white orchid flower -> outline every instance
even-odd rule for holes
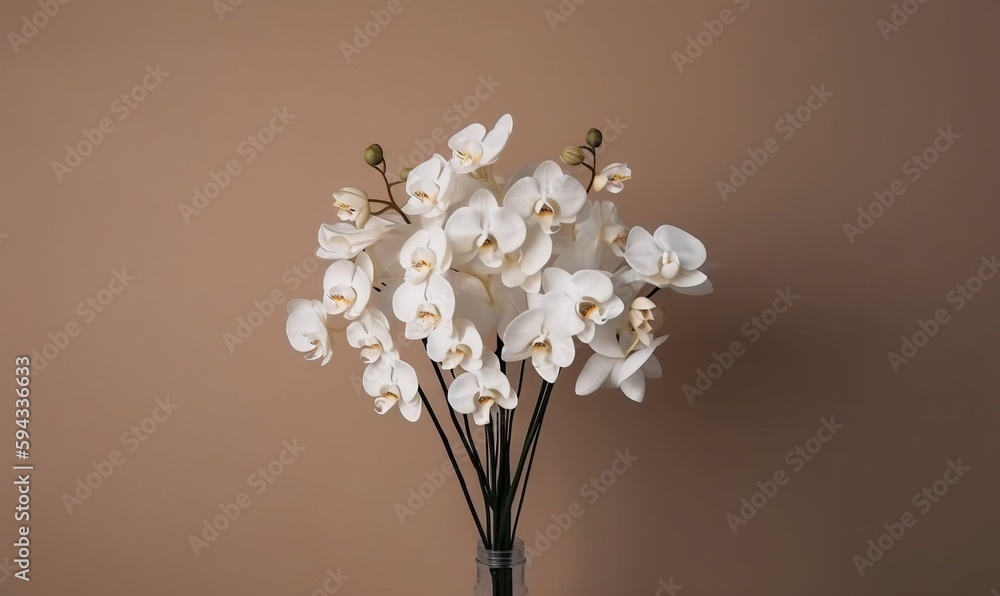
[[[458,264],[462,265],[478,257],[481,262],[489,268],[496,269],[502,265],[504,255],[518,250],[525,241],[526,227],[523,219],[511,209],[499,206],[494,195],[488,189],[480,189],[473,194],[467,206],[457,209],[448,219],[445,230],[448,239],[455,250]]]
[[[593,188],[597,193],[606,187],[609,192],[614,193],[618,193],[622,191],[624,187],[624,182],[631,179],[631,171],[626,164],[618,163],[614,163],[605,167],[594,177]]]
[[[442,326],[429,336],[427,344],[427,354],[434,361],[440,363],[442,369],[449,370],[458,368],[465,371],[477,370],[483,366],[483,357],[484,347],[482,337],[473,323],[465,319],[455,319],[450,326]]]
[[[652,322],[654,319],[654,315],[653,311],[656,307],[655,303],[648,298],[640,296],[634,299],[631,304],[627,316],[628,324],[634,332],[640,344],[644,346],[649,346],[653,339],[653,331]]]
[[[321,302],[316,300],[292,299],[286,305],[288,316],[286,323],[286,332],[289,342],[294,349],[300,352],[306,353],[306,360],[313,360],[322,359],[321,365],[327,364],[333,356],[332,338],[328,326],[328,316]]]
[[[401,413],[406,420],[413,422],[419,419],[422,409],[422,404],[418,395],[419,382],[415,370],[403,360],[383,358],[367,367],[362,379],[362,383],[365,390],[370,396],[375,397],[374,408],[377,413],[384,414],[398,404]]]
[[[357,229],[363,229],[371,216],[369,197],[364,191],[353,187],[345,187],[333,193],[334,204],[338,209],[338,215],[341,220],[353,223]]]
[[[646,345],[640,338],[645,338],[645,330],[640,331],[631,326],[631,321],[637,316],[630,307],[601,325],[596,326],[593,338],[588,343],[589,347],[595,352],[611,357],[616,357],[629,352],[639,345]],[[646,302],[638,300],[637,296],[645,283],[639,275],[626,265],[611,275],[615,295],[625,304],[636,307],[647,306]],[[649,311],[648,315],[652,321],[653,314]]]
[[[541,272],[552,256],[553,244],[551,237],[538,226],[532,226],[527,230],[525,240],[520,248],[512,252],[504,254],[501,264],[501,279],[504,285],[510,288],[522,287],[528,293],[538,293],[541,283]]]
[[[578,268],[598,268],[612,270],[621,262],[621,258],[624,257],[629,230],[623,223],[616,205],[610,201],[588,202],[587,206],[581,213],[574,227],[574,237],[571,247],[559,256],[563,258],[574,258],[584,266]],[[609,250],[613,258],[606,258]],[[560,266],[558,260],[555,265]]]
[[[398,224],[380,217],[373,216],[368,219],[363,228],[358,228],[353,224],[345,222],[321,225],[319,232],[319,248],[316,254],[319,258],[336,260],[353,259],[360,252],[377,243]]]
[[[484,125],[477,123],[472,124],[454,134],[448,141],[448,146],[454,151],[450,164],[455,173],[463,174],[472,172],[480,167],[486,166],[496,162],[505,146],[512,131],[513,122],[510,114],[505,114],[497,122],[494,128],[488,133]]]
[[[547,300],[576,315],[583,322],[583,327],[577,336],[585,343],[589,343],[594,336],[596,327],[621,314],[625,308],[623,302],[615,293],[615,289],[610,273],[598,270],[582,270],[572,274],[555,267],[549,267],[542,272],[542,287],[545,292],[545,296],[529,297],[529,306],[539,300]]]
[[[404,279],[408,284],[423,284],[431,274],[440,274],[446,272],[451,265],[452,258],[451,251],[445,231],[437,224],[417,230],[400,248],[399,261],[404,270]]]
[[[455,293],[450,283],[441,275],[433,274],[423,284],[400,284],[393,296],[393,310],[396,317],[405,324],[404,336],[408,339],[426,339],[438,326],[452,322],[455,309]]]
[[[561,302],[553,302],[534,308],[530,308],[513,319],[504,332],[502,355],[503,359],[509,362],[521,360],[531,357],[533,366],[542,378],[549,382],[555,382],[560,369],[571,365],[575,356],[575,348],[573,336],[583,331],[585,324],[572,310],[561,308]]]
[[[581,395],[588,395],[602,387],[609,388],[618,387],[628,398],[641,403],[645,395],[645,378],[659,378],[663,373],[658,361],[653,354],[654,350],[668,338],[663,336],[652,341],[649,346],[613,358],[596,352],[590,357],[581,371],[576,384],[576,394]]]
[[[453,381],[448,390],[448,402],[455,411],[462,414],[472,414],[475,424],[484,425],[490,422],[492,407],[497,406],[509,410],[516,407],[518,398],[505,374],[500,371],[498,358],[490,354],[492,356],[483,367],[477,370],[464,372]]]
[[[524,219],[536,221],[547,234],[557,233],[562,223],[573,223],[586,203],[587,193],[584,187],[573,177],[564,173],[555,161],[545,161],[537,167],[532,176],[519,179],[509,189],[504,198],[504,206],[510,207]]]
[[[361,350],[361,360],[368,365],[378,361],[383,355],[396,356],[391,335],[391,330],[389,322],[383,313],[379,309],[369,308],[363,311],[360,317],[349,325],[346,330],[346,336],[349,344],[353,347]]]
[[[372,290],[373,265],[369,256],[362,252],[357,255],[355,262],[347,260],[338,261],[329,266],[325,274],[323,283],[324,291],[323,304],[329,314],[343,314],[347,319],[352,320],[358,318],[366,307],[371,296]]]
[[[442,215],[448,211],[448,192],[452,184],[454,173],[445,158],[438,154],[434,154],[430,159],[414,167],[408,174],[405,187],[410,199],[400,209],[408,215],[417,215],[431,218]]]
[[[662,225],[652,235],[641,227],[633,227],[628,236],[625,255],[626,262],[633,268],[638,277],[658,287],[675,286],[679,288],[695,287],[707,281],[707,276],[697,269],[705,263],[707,253],[703,243],[689,233],[670,225]]]

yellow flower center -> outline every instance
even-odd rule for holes
[[[598,313],[598,307],[595,303],[587,301],[579,303],[578,307],[578,311],[581,318],[588,319],[592,315]]]

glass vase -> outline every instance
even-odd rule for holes
[[[476,584],[473,596],[528,596],[528,590],[525,581],[525,546],[522,540],[516,538],[512,550],[491,550],[486,548],[480,540],[477,545],[477,573]]]

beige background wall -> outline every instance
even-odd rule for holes
[[[429,421],[376,416],[348,381],[362,367],[345,341],[328,368],[305,363],[285,342],[283,306],[237,345],[224,339],[268,297],[318,297],[323,269],[307,273],[319,223],[335,221],[329,192],[347,184],[377,190],[379,179],[362,162],[361,149],[377,140],[391,159],[445,148],[441,141],[465,123],[514,115],[514,134],[499,170],[551,158],[596,125],[610,137],[602,161],[628,161],[636,177],[618,200],[629,224],[673,223],[699,236],[708,245],[716,294],[701,299],[660,293],[671,338],[659,351],[665,377],[651,384],[641,407],[610,391],[582,399],[560,384],[553,398],[520,534],[530,543],[575,501],[585,512],[531,563],[530,587],[538,595],[666,594],[671,581],[684,594],[987,594],[1000,587],[996,381],[999,281],[986,281],[961,310],[953,292],[997,252],[997,2],[986,0],[927,1],[896,30],[878,28],[894,14],[890,0],[642,2],[443,2],[400,0],[391,19],[358,54],[344,48],[387,2],[243,2],[219,16],[221,2],[76,1],[63,6],[29,39],[0,48],[3,83],[0,251],[3,373],[12,387],[15,357],[59,339],[65,344],[32,381],[32,581],[27,585],[0,571],[0,594],[286,595],[322,593],[327,570],[349,576],[337,594],[469,594],[473,578],[474,531],[453,478],[401,524],[395,511],[446,459]],[[7,394],[0,417],[4,488],[0,493],[0,545],[13,542],[13,395]],[[188,538],[243,491],[250,501],[236,520],[196,556]],[[852,559],[908,512],[917,523],[861,577]],[[734,535],[727,517],[780,470],[791,480]],[[887,357],[941,308],[949,321],[897,373]],[[777,149],[739,190],[722,198],[716,184],[771,137]],[[736,340],[745,351],[691,404],[681,390]],[[850,238],[843,228],[898,178],[906,189],[863,233]],[[579,490],[625,450],[639,459],[596,500]],[[960,135],[914,183],[902,168],[949,127]],[[32,0],[7,0],[0,11],[0,32],[19,34],[40,6]],[[68,508],[65,496],[117,450],[119,465],[88,498]],[[970,468],[927,512],[912,496],[941,479],[957,459]],[[728,8],[720,36],[680,69],[674,56]],[[98,147],[68,172],[52,166],[107,117]],[[754,341],[753,325],[781,290],[801,297]],[[180,212],[232,160],[229,183],[196,214]],[[294,115],[262,150],[240,144],[272,123],[275,108]],[[814,87],[827,91],[825,104],[813,98],[799,129],[776,123],[806,103]],[[831,415],[844,428],[827,443],[808,442]],[[823,447],[807,462],[785,454],[806,445]],[[280,472],[269,485],[254,474],[270,465]],[[305,450],[272,464],[294,441]],[[120,98],[145,81],[132,104]]]

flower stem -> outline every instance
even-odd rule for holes
[[[476,525],[482,541],[487,548],[491,548],[491,544],[484,530],[475,507],[473,503],[466,483],[448,439],[442,428],[434,411],[422,388],[418,386],[418,391],[425,408],[427,409],[444,446],[450,461],[455,471],[467,503]]]
[[[396,202],[392,192],[392,187],[401,182],[399,181],[392,183],[389,182],[386,175],[386,167],[385,162],[382,162],[382,167],[371,166],[379,172],[383,179],[389,196],[389,201],[375,200],[370,200],[370,202],[382,203],[391,207],[401,216],[405,223],[410,223],[410,221],[406,214],[402,212]]]
[[[544,405],[548,400],[554,384],[546,381],[541,386],[539,398],[536,403],[526,435],[519,461],[513,480],[509,485],[510,489],[505,496],[504,501],[500,509],[500,527],[504,528],[510,523],[511,511],[514,495],[519,484],[520,480],[528,454],[530,444],[534,441],[539,429],[539,415]],[[502,536],[504,544],[499,544],[499,548],[509,548],[513,542],[513,534],[506,533]]]
[[[516,534],[517,527],[523,506],[523,504],[536,452],[541,430],[548,404],[548,398],[546,397],[545,402],[542,407],[538,423],[538,431],[536,432],[535,439],[531,447],[531,452],[528,463],[523,484],[521,490],[517,511],[512,530],[512,536]]]

